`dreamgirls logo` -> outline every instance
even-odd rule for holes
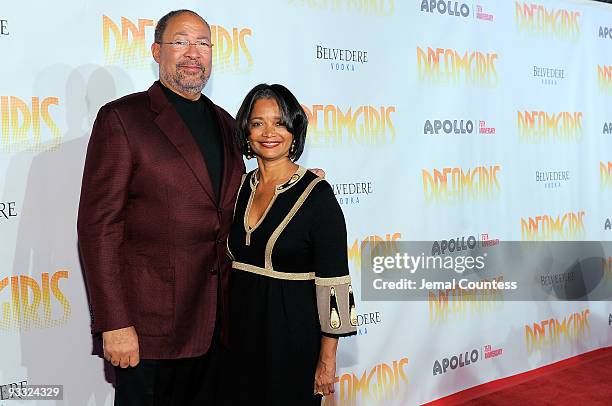
[[[585,232],[584,217],[585,219],[585,211],[579,211],[575,212],[569,212],[558,215],[538,215],[534,217],[520,218],[521,234],[521,241],[564,241],[580,239],[584,236]]]
[[[402,239],[402,234],[398,232],[393,233],[386,233],[384,236],[375,234],[368,235],[360,239],[355,239],[352,244],[348,240],[348,257],[349,261],[353,266],[353,270],[360,273],[361,267],[361,257],[362,249],[368,249],[373,250],[375,246],[377,249],[381,249],[386,252],[392,253],[397,251],[396,243],[394,242]]]
[[[26,275],[19,275],[7,276],[0,280],[0,302],[2,309],[2,317],[0,321],[0,331],[21,330],[27,330],[31,328],[41,329],[61,326],[69,320],[71,312],[70,302],[61,290],[62,280],[69,278],[69,270],[59,270],[51,274],[46,272],[41,274],[39,279]]]
[[[522,34],[528,37],[533,37],[552,38],[560,40],[576,40],[580,37],[581,19],[581,12],[573,11],[562,9],[549,9],[539,4],[515,2],[515,18],[518,31]]]
[[[597,67],[598,85],[601,93],[608,94],[608,95],[612,94],[612,65],[598,65]]]
[[[430,170],[426,169],[422,170],[423,191],[426,204],[438,203],[445,204],[454,204],[469,200],[487,200],[497,198],[501,189],[499,179],[500,165],[491,165],[487,166],[479,166],[474,168],[448,167]]]
[[[26,150],[36,152],[54,150],[58,148],[62,140],[60,130],[53,118],[52,113],[60,104],[60,99],[56,97],[43,97],[35,96],[25,99],[14,96],[0,96],[0,120],[1,128],[0,143],[2,151],[9,152]]]
[[[563,342],[576,345],[590,334],[590,327],[589,322],[590,310],[587,309],[580,312],[576,312],[562,318],[552,318],[533,323],[532,325],[525,325],[525,343],[527,350],[530,356],[533,352],[540,352],[548,349],[557,347]]]
[[[388,363],[381,363],[360,371],[346,373],[336,378],[336,388],[335,393],[337,397],[327,396],[322,403],[323,406],[337,406],[361,404],[387,404],[384,402],[389,402],[400,399],[400,394],[405,392],[404,388],[408,386],[409,382],[407,375],[407,369],[409,362],[408,358],[404,358]]]
[[[139,68],[148,69],[153,61],[150,51],[150,44],[154,38],[155,21],[150,19],[139,19],[135,22],[121,16],[119,24],[104,14],[102,18],[103,44],[105,63],[111,65],[120,64],[127,68]],[[213,69],[218,73],[227,73],[242,74],[250,72],[253,67],[253,59],[246,42],[246,38],[252,36],[252,30],[248,28],[227,28],[217,25],[211,25],[211,41],[214,45],[212,49],[213,63]]]
[[[499,55],[492,52],[487,53],[479,51],[458,51],[453,49],[437,48],[433,48],[429,47],[425,48],[417,47],[416,52],[418,77],[419,81],[431,84],[445,86],[453,86],[464,85],[478,87],[495,87],[499,82],[499,77],[497,72],[496,65]]]
[[[359,1],[351,0],[287,0],[288,4],[298,7],[305,7],[315,11],[358,14],[369,16],[386,17],[393,15],[395,11],[395,0],[381,0],[371,1],[357,0]]]
[[[608,257],[606,258],[602,258],[602,274],[604,275],[604,279],[607,281],[612,280],[612,257]]]
[[[219,25],[211,25],[212,42],[214,45],[212,49],[213,53],[213,72],[219,73],[245,74],[252,71],[254,65],[254,61],[247,44],[247,38],[252,36],[252,30],[249,28],[238,28],[234,27],[230,29]]]
[[[458,318],[464,320],[468,315],[473,314],[480,315],[480,314],[499,311],[503,306],[504,299],[503,294],[499,289],[463,289],[458,287],[454,289],[446,289],[430,290],[428,293],[428,311],[429,321],[431,325],[444,323],[449,320]],[[482,281],[496,282],[500,284],[504,283],[504,276],[491,277]]]
[[[608,161],[606,162],[600,161],[600,184],[601,190],[608,189],[612,189],[612,162]]]
[[[531,143],[552,142],[581,142],[583,135],[583,112],[556,112],[534,111],[517,111],[517,129],[520,140]]]
[[[310,146],[319,147],[330,147],[355,144],[369,146],[394,144],[396,136],[396,132],[393,121],[393,116],[396,111],[396,106],[373,106],[369,105],[341,107],[333,105],[316,104],[307,106],[302,104],[308,118],[308,141]]]

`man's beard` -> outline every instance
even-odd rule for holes
[[[200,73],[191,75],[181,71],[180,66],[184,64],[176,64],[176,70],[173,74],[169,72],[165,71],[162,72],[162,76],[165,82],[172,85],[176,89],[183,93],[192,94],[200,94],[207,83],[210,76],[205,67],[199,64],[195,65],[201,69]]]

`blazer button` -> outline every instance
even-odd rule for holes
[[[223,213],[223,209],[222,208],[218,208],[217,210],[219,214],[222,214]]]
[[[216,242],[217,245],[220,245],[224,242],[220,239],[217,239]]]
[[[215,275],[217,274],[217,270],[216,267],[212,267],[214,268],[211,268],[210,273],[211,275]]]

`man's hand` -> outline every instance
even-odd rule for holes
[[[326,174],[324,170],[319,168],[311,168],[308,170],[312,172],[319,177],[324,178]]]
[[[137,334],[134,327],[132,326],[110,331],[103,332],[102,336],[103,338],[104,358],[110,362],[114,366],[119,366],[122,368],[126,368],[129,366],[135,367],[139,362],[139,346]]]

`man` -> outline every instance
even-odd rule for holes
[[[89,144],[84,172],[78,219],[79,243],[90,301],[93,333],[102,333],[105,357],[116,369],[115,405],[217,405],[221,401],[215,397],[221,341],[225,342],[228,274],[230,263],[226,255],[226,245],[236,194],[244,169],[242,158],[232,141],[235,123],[230,115],[200,93],[212,73],[211,30],[206,21],[192,10],[177,10],[161,18],[156,27],[152,54],[159,67],[159,79],[145,92],[132,94],[103,106],[98,113]]]

